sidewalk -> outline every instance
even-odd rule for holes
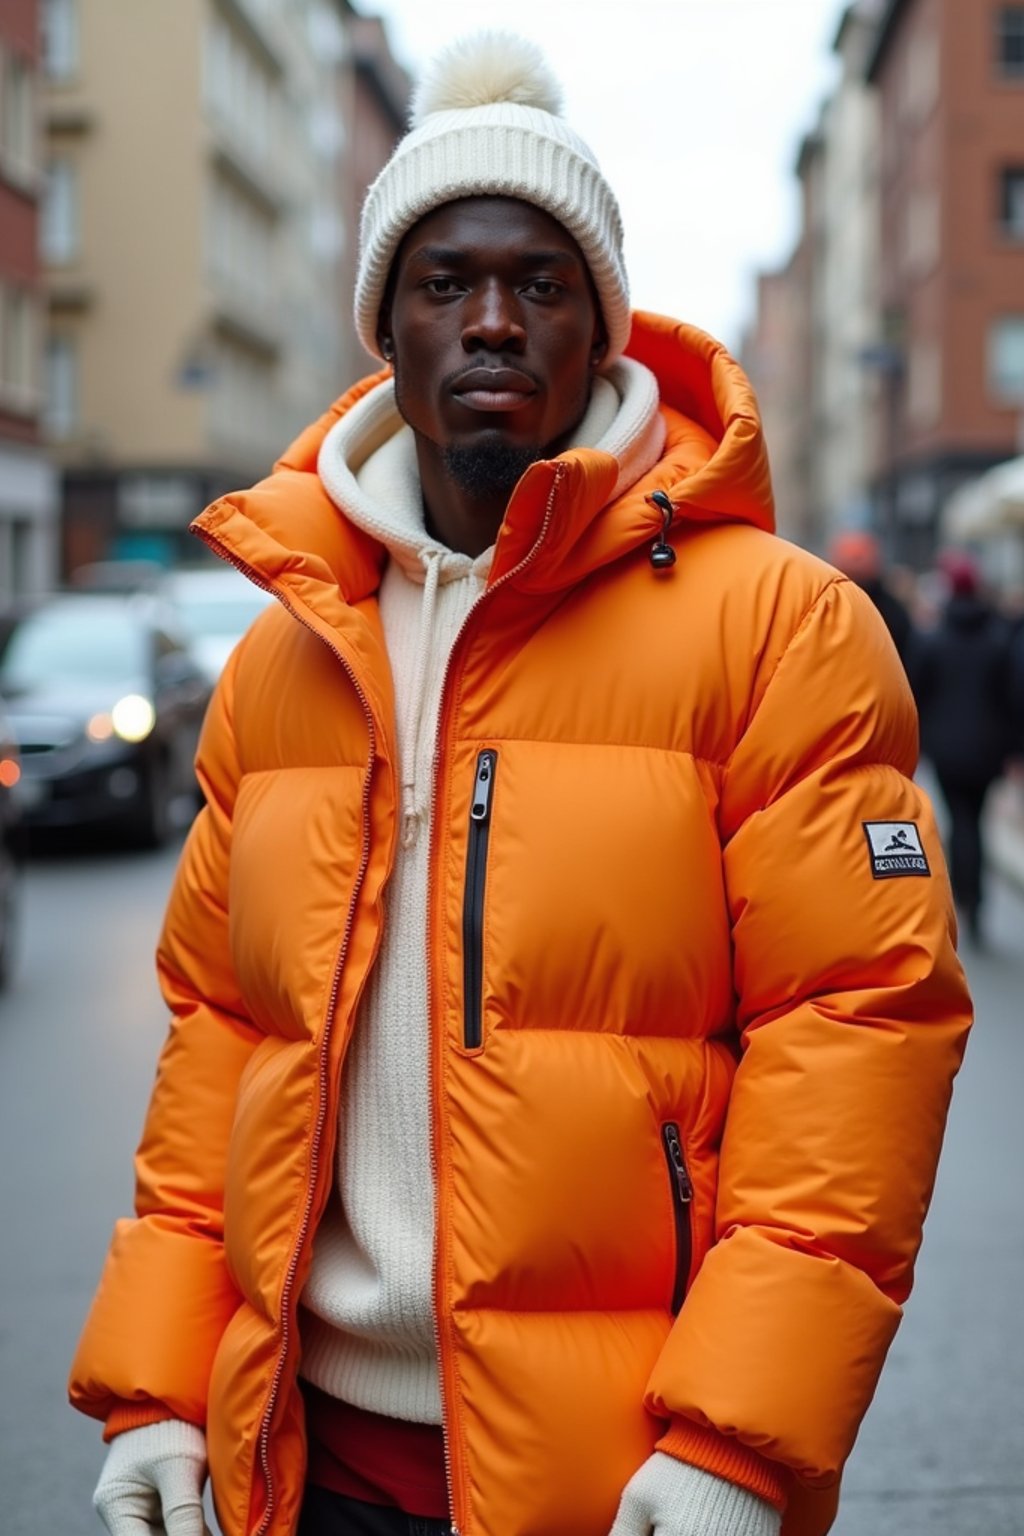
[[[993,788],[984,823],[985,845],[993,867],[1019,890],[1024,891],[1024,785],[1020,781],[1003,781]]]

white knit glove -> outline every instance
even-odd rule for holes
[[[781,1516],[773,1506],[744,1488],[681,1461],[665,1453],[655,1452],[640,1468],[625,1487],[610,1536],[690,1536],[779,1536]]]
[[[203,1514],[202,1495],[207,1471],[205,1434],[195,1426],[182,1421],[168,1420],[126,1431],[113,1439],[92,1501],[111,1536],[205,1536],[210,1536]]]

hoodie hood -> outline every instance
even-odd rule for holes
[[[422,582],[425,570],[437,562],[442,583],[471,571],[486,576],[493,559],[493,547],[475,559],[449,549],[426,532],[414,435],[397,411],[393,379],[389,377],[368,392],[326,432],[317,457],[318,476],[332,500],[358,528],[380,543],[411,579]],[[658,383],[648,368],[625,358],[595,380],[591,400],[568,453],[588,445],[614,459],[619,469],[613,496],[632,484],[658,461],[665,443],[666,425],[659,410]]]
[[[653,372],[658,387],[665,442],[657,463],[621,494],[622,464],[606,448],[577,448],[531,466],[517,486],[496,543],[490,581],[524,569],[515,577],[525,587],[563,588],[656,538],[663,525],[662,513],[648,498],[657,490],[668,496],[674,508],[670,540],[709,522],[743,522],[771,532],[774,518],[767,454],[754,394],[746,376],[722,345],[695,328],[656,315],[636,313],[627,355]],[[381,541],[338,514],[316,471],[325,438],[337,422],[391,377],[386,370],[361,381],[297,438],[262,483],[216,501],[191,526],[213,549],[267,587],[284,587],[305,601],[326,584],[325,603],[333,610],[338,594],[353,604],[376,590],[387,553]],[[524,564],[543,534],[543,550]]]

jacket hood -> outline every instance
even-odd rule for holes
[[[621,497],[614,496],[620,467],[610,453],[580,448],[532,465],[517,485],[498,538],[490,578],[494,583],[524,562],[544,530],[544,553],[522,576],[524,586],[565,587],[656,537],[663,525],[662,513],[648,499],[657,490],[668,496],[674,507],[672,527],[677,534],[696,524],[741,521],[770,532],[775,527],[769,468],[757,404],[746,376],[722,345],[698,329],[660,316],[637,312],[627,353],[652,371],[658,381],[666,442],[659,462]],[[359,382],[292,443],[267,478],[249,490],[229,494],[204,511],[191,528],[217,551],[267,585],[329,583],[350,603],[375,591],[386,556],[383,545],[339,515],[321,483],[316,469],[323,440],[337,420],[390,374],[383,370]]]

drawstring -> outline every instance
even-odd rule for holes
[[[424,807],[416,802],[418,745],[424,705],[428,665],[441,564],[442,550],[428,547],[421,552],[425,575],[414,675],[408,700],[404,737],[407,747],[406,758],[402,765],[402,845],[406,850],[415,844]]]
[[[673,519],[675,508],[666,493],[660,490],[652,493],[645,499],[662,513],[663,525],[651,547],[649,554],[649,562],[656,571],[670,569],[676,563],[676,552],[668,543],[666,537]]]

